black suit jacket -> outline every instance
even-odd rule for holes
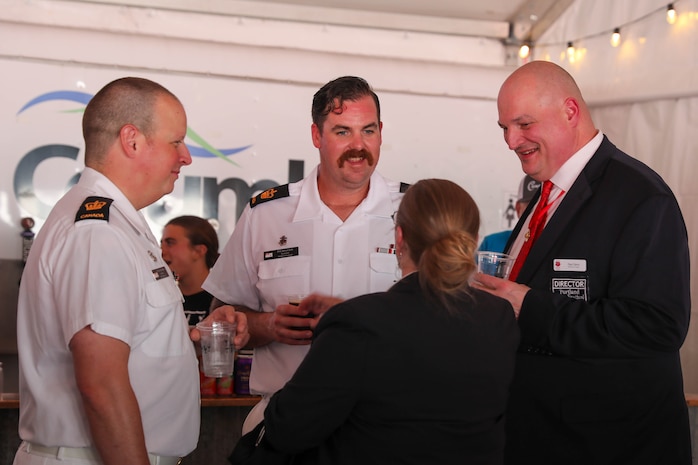
[[[688,328],[690,309],[688,242],[686,228],[675,197],[659,176],[648,167],[618,150],[606,137],[572,186],[529,253],[516,281],[531,287],[524,300],[519,318],[521,341],[508,413],[506,464],[691,464],[689,431],[679,355]],[[507,251],[517,236],[524,220],[535,204],[535,198],[511,235]]]
[[[416,272],[395,284],[389,291],[351,299],[329,310],[320,320],[310,351],[290,381],[271,400],[265,412],[266,438],[271,446],[283,452],[298,452],[315,448],[315,454],[305,454],[301,463],[342,464],[501,464],[504,438],[504,415],[519,337],[513,310],[508,302],[481,291],[472,290],[473,300],[465,299],[460,302],[461,317],[450,317],[424,299]]]

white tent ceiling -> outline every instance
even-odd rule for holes
[[[537,39],[574,0],[492,0],[485,2],[480,0],[376,0],[277,0],[273,2],[253,0],[83,0],[87,3],[105,3],[227,15],[352,26],[362,26],[378,28],[484,37],[519,41]]]

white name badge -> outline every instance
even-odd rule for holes
[[[554,271],[564,271],[583,272],[587,272],[587,263],[585,259],[553,259],[553,267]]]

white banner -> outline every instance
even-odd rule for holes
[[[146,209],[145,214],[157,237],[169,218],[183,214],[191,214],[218,219],[221,243],[226,242],[244,205],[253,194],[273,185],[284,184],[309,172],[318,161],[317,150],[312,146],[310,134],[310,105],[316,88],[302,85],[174,74],[136,73],[120,70],[0,59],[1,74],[0,122],[6,135],[2,156],[3,169],[0,178],[0,258],[18,258],[22,257],[21,218],[30,216],[36,223],[33,231],[38,232],[52,206],[77,179],[84,167],[81,127],[82,112],[89,99],[107,82],[131,73],[160,82],[178,96],[187,110],[189,134],[186,141],[193,156],[193,163],[183,169],[173,193]],[[384,125],[382,154],[378,168],[383,175],[396,180],[410,183],[425,177],[448,178],[464,186],[480,204],[485,224],[483,234],[502,229],[507,196],[516,190],[520,173],[516,159],[506,148],[496,123],[495,102],[379,92]]]

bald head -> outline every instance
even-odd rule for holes
[[[586,107],[580,90],[573,78],[568,72],[561,67],[553,63],[545,61],[533,61],[522,66],[512,73],[505,81],[500,90],[499,99],[503,94],[512,90],[520,91],[524,89],[528,92],[531,92],[540,99],[550,102],[556,99],[564,99],[570,97],[576,99],[579,105]]]
[[[102,88],[89,102],[84,112],[82,124],[85,143],[85,165],[97,169],[105,162],[105,158],[110,148],[118,140],[121,127],[131,123],[148,136],[153,128],[153,116],[157,99],[163,95],[178,102],[177,97],[164,87],[157,83],[144,78],[126,77],[111,82]]]
[[[549,180],[566,161],[595,136],[596,131],[586,104],[576,83],[570,74],[558,65],[544,61],[533,61],[517,69],[503,83],[498,96],[499,124],[504,131],[504,137],[510,149],[515,151],[521,162],[524,172],[539,181]]]

